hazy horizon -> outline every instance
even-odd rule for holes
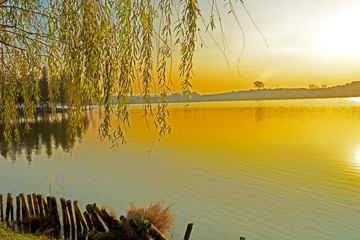
[[[268,88],[307,88],[309,84],[334,86],[360,80],[360,32],[356,25],[360,22],[360,2],[355,0],[347,0],[339,2],[334,0],[320,0],[315,2],[310,0],[294,1],[277,0],[271,1],[259,0],[257,1],[244,1],[245,7],[250,13],[268,43],[270,50],[268,50],[265,42],[247,14],[240,1],[233,5],[245,34],[245,50],[239,65],[240,75],[237,69],[238,59],[243,45],[243,41],[240,29],[232,14],[228,14],[230,7],[218,2],[218,5],[226,42],[222,41],[221,29],[218,22],[212,35],[225,54],[229,64],[228,66],[225,57],[205,30],[200,20],[201,38],[205,41],[201,48],[201,40],[198,36],[198,45],[194,58],[194,76],[192,80],[192,90],[202,94],[209,94],[243,90],[253,88],[253,81],[263,81]],[[171,91],[179,91],[181,87],[177,69],[179,60],[178,49],[174,49],[173,64],[171,78],[174,84]],[[199,1],[201,13],[206,22],[210,17],[211,7],[207,1]]]

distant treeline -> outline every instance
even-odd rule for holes
[[[299,99],[322,98],[330,98],[353,97],[360,97],[360,81],[353,81],[355,82],[348,83],[344,85],[340,85],[332,87],[324,88],[313,89],[301,88],[288,88],[266,89],[261,89],[241,91],[232,92],[216,94],[201,95],[195,92],[191,92],[188,96],[184,93],[175,93],[167,96],[167,102],[193,102],[216,101],[228,101],[251,100],[264,100],[287,99]],[[130,98],[130,103],[142,103],[142,99],[141,96],[134,96]],[[159,102],[160,98],[159,96],[151,96],[151,102]]]

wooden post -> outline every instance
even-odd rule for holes
[[[45,210],[44,201],[44,197],[40,194],[35,197],[37,197],[37,201],[39,209],[39,213],[40,217],[44,218],[45,216]]]
[[[187,228],[184,236],[184,240],[188,240],[190,237],[191,232],[193,227],[193,223],[189,223],[187,226]]]
[[[71,224],[72,228],[75,228],[75,221],[74,217],[72,204],[71,200],[67,200],[66,203],[69,214]]]
[[[148,224],[149,234],[156,239],[163,240],[169,240],[152,224],[150,223]]]
[[[64,238],[65,240],[69,240],[70,238],[70,228],[66,228],[68,229],[64,228]]]
[[[78,214],[77,215],[75,211],[76,228],[78,233],[79,230],[81,233],[82,228],[83,228],[79,217]]]
[[[34,215],[38,217],[40,216],[40,213],[39,202],[37,197],[37,193],[33,193],[32,196],[34,204],[34,209],[35,213]]]
[[[46,218],[51,219],[52,213],[52,209],[51,198],[52,197],[48,196],[45,198],[47,199],[46,204],[47,205],[46,210]]]
[[[96,213],[93,207],[93,205],[89,204],[86,207],[86,208],[88,212],[91,216],[92,222],[93,220],[94,228],[97,230],[101,232],[105,232],[106,231],[103,225],[100,220],[98,215]]]
[[[23,231],[23,224],[21,220],[21,200],[20,196],[16,196],[16,214],[17,228],[19,233],[22,233]]]
[[[25,218],[29,217],[29,213],[27,203],[26,198],[24,193],[22,193],[18,196],[20,196],[22,208],[22,219],[24,222]]]
[[[240,240],[245,240],[245,237],[240,237]]]
[[[42,197],[42,201],[44,206],[44,210],[45,216],[46,216],[48,208],[47,204],[45,200],[45,197],[42,196],[41,199]]]
[[[11,214],[11,221],[12,221],[16,220],[14,218],[14,210],[13,199],[11,195],[11,208],[10,212],[11,210],[10,216]]]
[[[76,240],[76,233],[75,228],[76,230],[75,226],[72,226],[71,229],[71,234],[70,232],[71,237],[70,240]]]
[[[86,210],[83,214],[87,223],[88,227],[90,231],[93,230],[94,227],[92,222],[90,214],[89,214]]]
[[[6,208],[5,217],[5,222],[9,222],[10,214],[10,203],[11,193],[8,193],[7,196]],[[10,198],[9,197],[10,194]]]
[[[82,231],[81,228],[79,229],[77,229],[76,234],[77,234],[77,238],[75,239],[80,240],[86,240],[87,230]]]
[[[50,198],[51,200],[52,207],[51,207],[53,215],[54,222],[59,229],[59,230],[61,229],[61,225],[60,218],[57,206],[56,197],[53,196]]]
[[[121,215],[120,218],[119,218],[122,223],[123,223],[127,222],[127,218],[125,216]]]
[[[133,219],[130,219],[128,222],[131,228],[136,232],[138,232],[139,228],[139,227],[135,222]]]
[[[8,193],[7,196],[7,204],[6,208],[5,221],[8,222],[9,222],[11,216],[11,221],[14,221],[13,203],[12,193]]]
[[[79,203],[77,200],[73,201],[75,214],[76,218],[77,216],[77,221],[80,221],[81,224],[85,231],[86,229],[87,231],[87,227],[88,227],[86,223],[85,219],[79,206]]]
[[[96,213],[106,225],[109,230],[113,230],[113,226],[116,222],[116,220],[111,217],[106,211],[105,209],[100,209],[98,205],[95,202],[93,205],[93,209]]]
[[[70,220],[69,215],[67,210],[66,201],[64,198],[60,198],[61,205],[62,211],[63,221],[64,229],[70,229]]]
[[[101,213],[104,218],[109,220],[106,220],[111,223],[110,229],[113,230],[118,230],[122,228],[122,226],[120,220],[116,219],[115,219],[111,216],[109,215],[105,209],[101,209]]]
[[[34,204],[32,194],[28,194],[27,197],[28,202],[29,206],[29,211],[31,216],[35,216]]]
[[[77,232],[81,232],[82,228],[82,226],[79,215],[78,215],[76,210],[74,208],[74,212],[76,223]]]
[[[136,235],[139,239],[154,240],[164,240],[161,238],[153,238],[150,234],[150,230],[149,232],[150,225],[141,223],[140,226],[132,219],[131,218],[128,222],[128,224],[130,227],[136,234]]]
[[[4,219],[4,199],[3,194],[0,194],[0,213],[1,213],[0,217],[0,221],[2,221],[3,223]]]
[[[16,214],[17,228],[19,233],[22,233],[23,231],[23,225],[21,219],[21,200],[20,196],[16,196]]]
[[[20,222],[21,221],[20,217],[21,207],[20,196],[16,196],[16,218],[17,222]]]

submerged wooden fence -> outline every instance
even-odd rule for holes
[[[45,202],[45,197],[40,194],[35,193],[26,195],[22,193],[16,196],[16,220],[14,217],[14,200],[12,194],[8,192],[6,202],[6,211],[4,208],[4,195],[0,193],[0,220],[9,224],[15,224],[18,232],[37,232],[50,233],[54,236],[59,236],[63,229],[64,239],[87,239],[111,239],[120,234],[124,240],[127,236],[129,239],[168,240],[153,224],[144,222],[137,223],[132,219],[126,219],[123,215],[118,219],[109,215],[106,209],[99,207],[96,203],[87,205],[85,213],[81,211],[78,201],[73,201],[61,198],[60,202],[62,217],[61,221],[55,196],[47,196]],[[184,240],[188,240],[192,231],[193,223],[189,223],[184,236]],[[96,234],[89,235],[89,231]]]

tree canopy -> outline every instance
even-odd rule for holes
[[[265,86],[264,82],[258,81],[256,81],[253,83],[256,88],[260,89],[265,87]]]
[[[155,118],[154,123],[160,135],[171,132],[167,121],[168,115],[166,98],[171,82],[170,75],[173,49],[176,45],[180,54],[179,71],[182,82],[182,90],[187,91],[191,88],[193,61],[199,31],[198,20],[202,18],[197,0],[75,0],[0,0],[0,38],[1,52],[0,75],[0,115],[1,133],[6,141],[19,137],[19,121],[25,122],[28,129],[36,109],[36,104],[48,102],[54,112],[57,103],[66,105],[69,122],[69,138],[73,137],[79,128],[83,128],[84,107],[89,103],[95,103],[104,108],[104,118],[99,130],[101,137],[116,142],[124,142],[124,130],[129,127],[129,115],[128,111],[129,97],[133,94],[134,86],[138,87],[143,100],[144,115],[153,114]],[[212,10],[208,25],[211,30],[215,27],[213,12],[216,6],[216,0],[210,2]],[[155,92],[161,95],[161,102],[155,107],[151,105],[150,96]],[[231,0],[226,3],[233,9]],[[119,121],[113,121],[112,116],[116,116]],[[112,103],[116,96],[116,105]]]

